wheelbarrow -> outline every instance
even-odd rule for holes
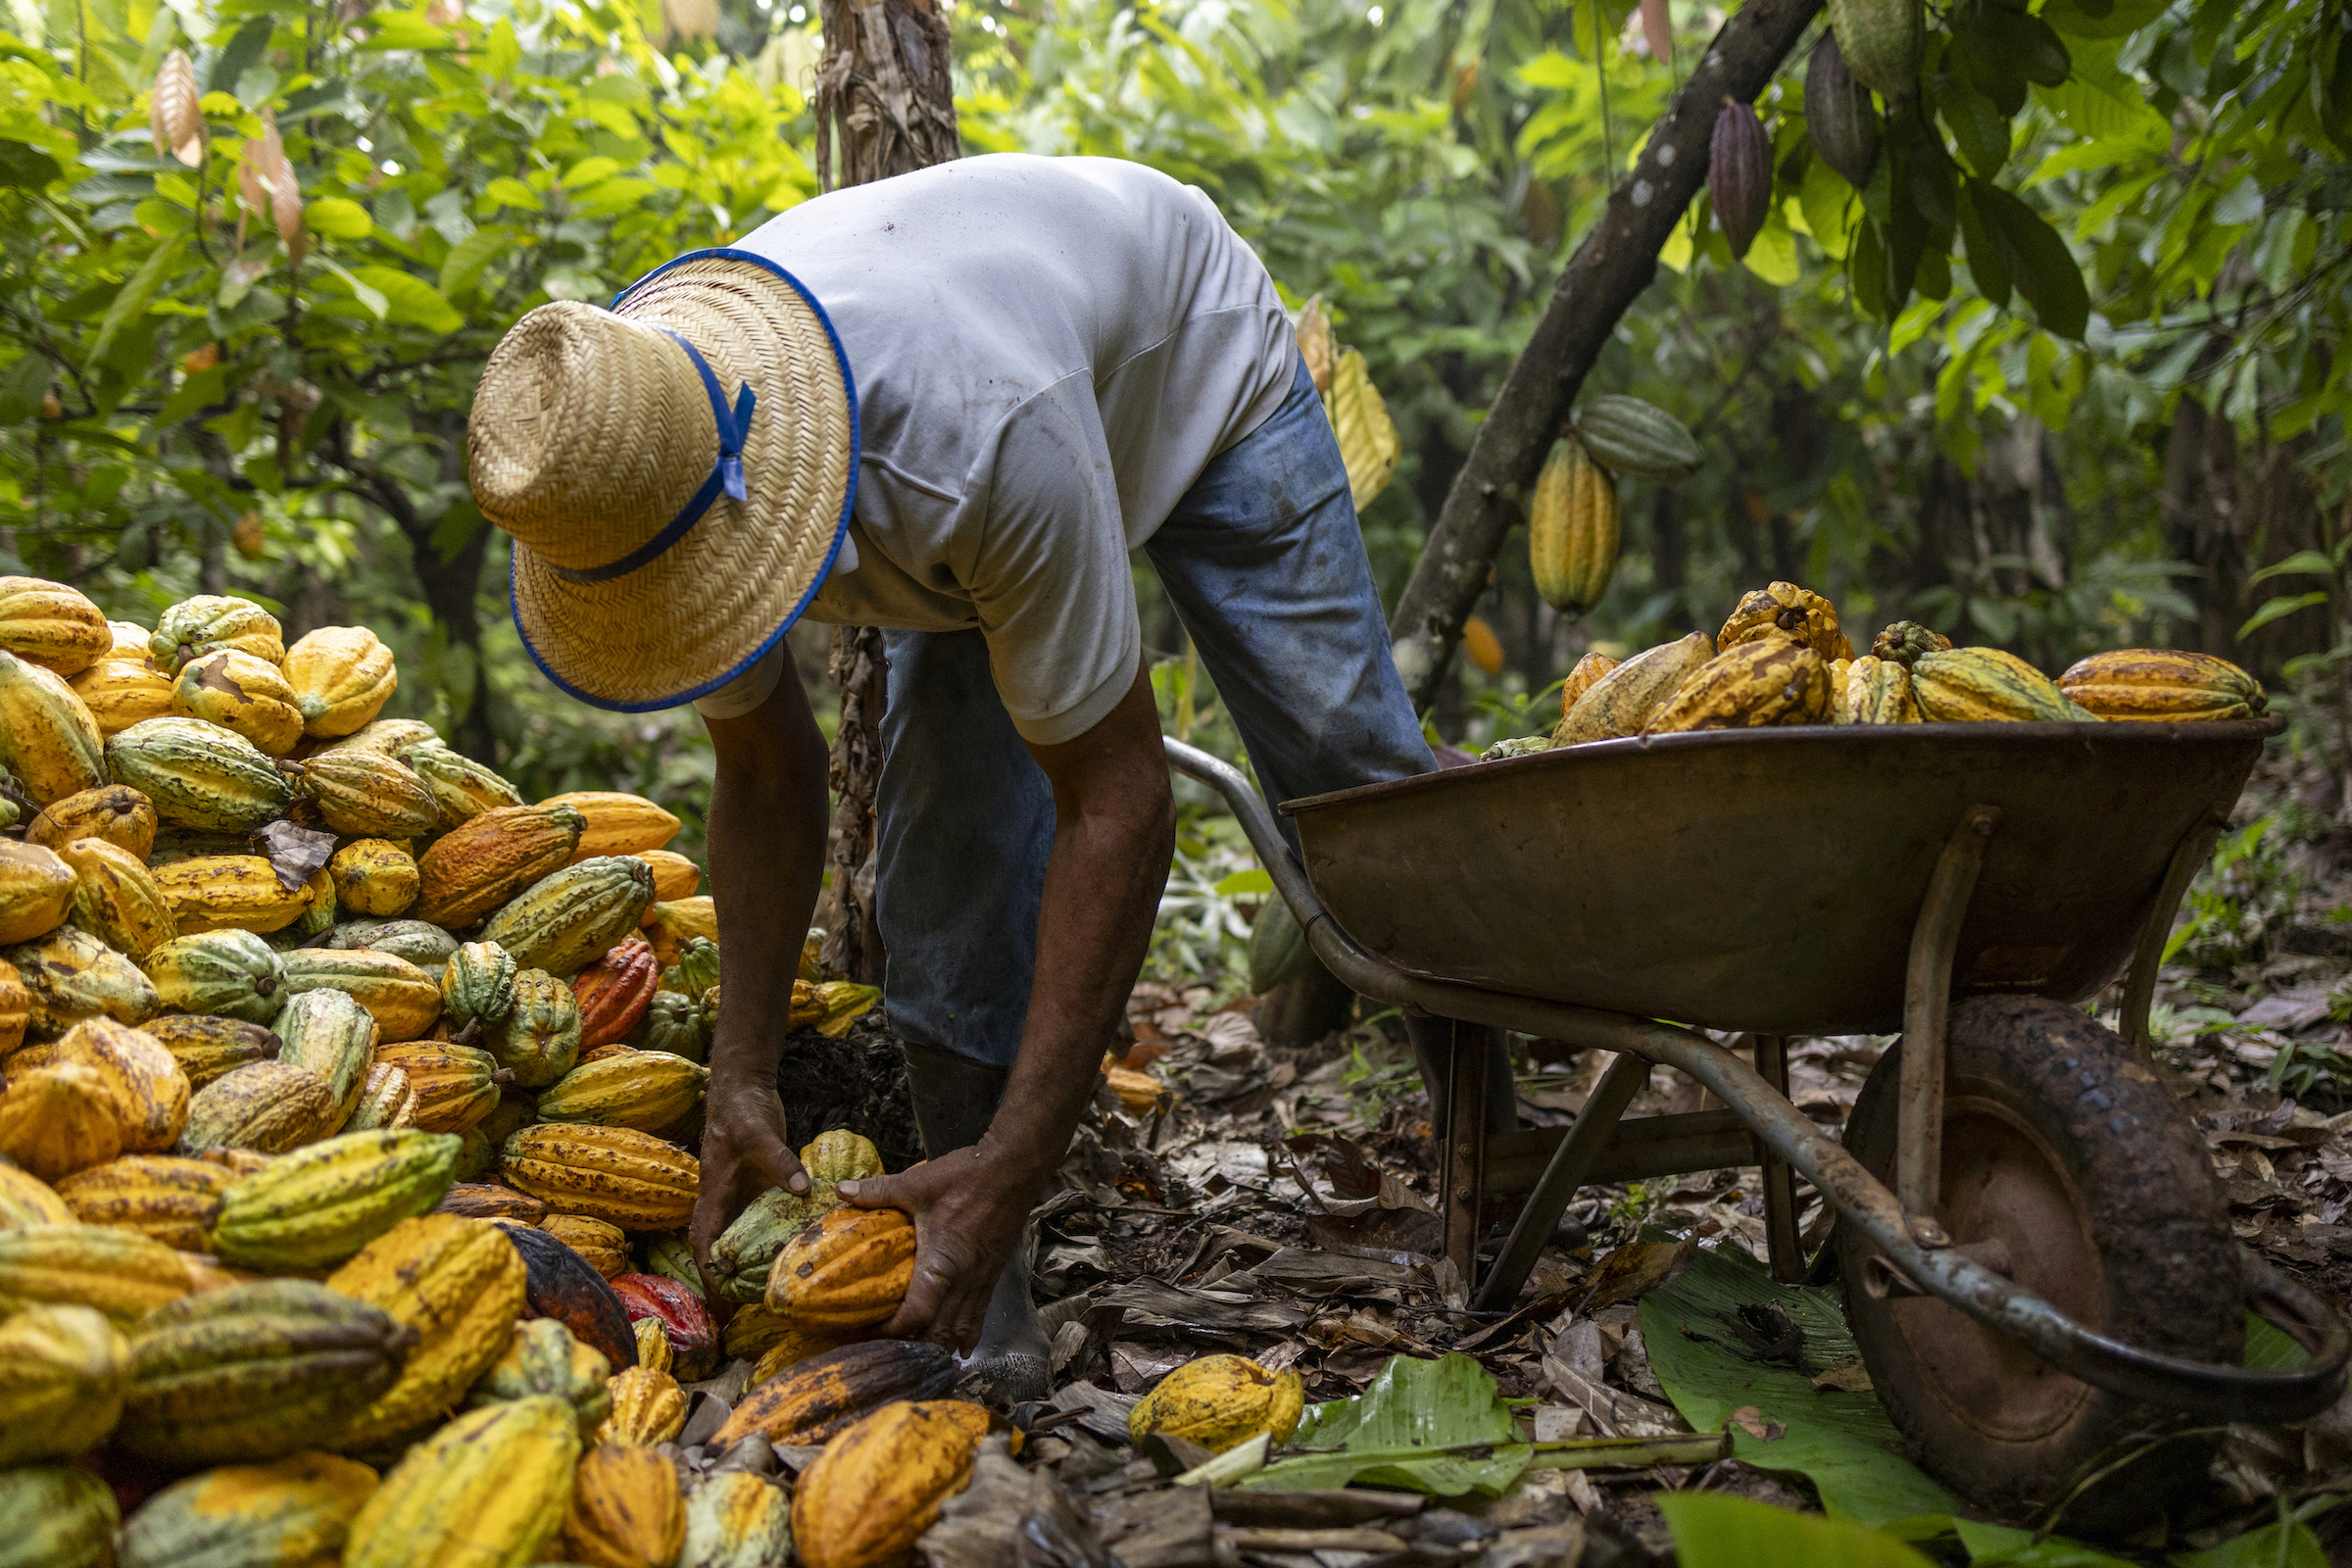
[[[2299,1420],[2336,1400],[2352,1337],[2322,1300],[2236,1241],[2200,1134],[2153,1068],[2147,1018],[2172,918],[2278,719],[2235,722],[1818,726],[1701,732],[1591,744],[1288,802],[1304,865],[1237,769],[1180,741],[1165,742],[1172,766],[1223,795],[1324,965],[1358,994],[1449,1023],[1452,1054],[1440,1180],[1446,1250],[1484,1312],[1509,1310],[1580,1186],[1734,1166],[1758,1166],[1769,1263],[1782,1282],[1840,1280],[1865,1368],[1917,1459],[1957,1491],[2000,1508],[2068,1506],[2079,1527],[2126,1490],[2125,1511],[2201,1467],[2223,1422]],[[1485,1051],[1498,1029],[1616,1054],[1570,1127],[1485,1134]],[[1840,1140],[1789,1101],[1787,1037],[1900,1033],[1872,1071]],[[1690,1075],[1720,1106],[1630,1120],[1623,1114],[1657,1063]],[[2248,1306],[2282,1327],[2308,1353],[2299,1366],[2253,1370],[2240,1352]],[[1486,1195],[1527,1193],[1498,1256],[1479,1275],[1479,1216]],[[1818,1255],[1806,1257],[1796,1219],[1799,1172],[1836,1214]],[[2081,1004],[2126,972],[2118,1030],[2099,1026]]]

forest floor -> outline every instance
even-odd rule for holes
[[[2195,1484],[2173,1488],[2146,1518],[2088,1556],[2061,1541],[1951,1522],[1987,1518],[1910,1464],[1844,1335],[1838,1288],[1776,1288],[1763,1269],[1763,1210],[1752,1166],[1584,1191],[1555,1234],[1513,1313],[1476,1315],[1441,1250],[1430,1107],[1393,1014],[1294,1052],[1267,1046],[1251,1022],[1252,1002],[1208,978],[1188,984],[1147,979],[1132,995],[1130,1060],[1169,1086],[1158,1106],[1131,1111],[1103,1087],[1041,1213],[1036,1293],[1054,1340],[1052,1408],[1027,1411],[1026,1493],[1004,1467],[924,1544],[933,1563],[988,1562],[1023,1534],[1023,1561],[1181,1565],[1626,1564],[1674,1561],[1676,1545],[1661,1494],[1712,1491],[1898,1529],[1943,1562],[2174,1562],[2306,1561],[2305,1548],[2352,1554],[2352,1510],[2323,1511],[2352,1485],[2352,1396],[2304,1425],[2227,1428]],[[2275,754],[2249,788],[2217,861],[2188,899],[2152,1019],[2163,1077],[2204,1137],[2238,1238],[2343,1309],[2352,1304],[2352,832],[2332,769]],[[1520,1426],[1537,1443],[1731,1430],[1738,1457],[1633,1469],[1506,1467],[1450,1495],[1410,1467],[1359,1473],[1360,1503],[1334,1502],[1327,1489],[1170,1487],[1197,1453],[1127,1446],[1124,1411],[1173,1366],[1224,1350],[1301,1375],[1309,1404],[1382,1393],[1391,1357],[1475,1356]],[[805,1126],[855,1125],[876,1137],[893,1166],[916,1156],[887,1035],[877,1020],[805,1064]],[[1791,1041],[1791,1099],[1820,1124],[1840,1125],[1890,1036]],[[1606,1060],[1520,1043],[1518,1090],[1522,1124],[1563,1125],[1578,1109]],[[1631,1115],[1701,1108],[1698,1088],[1659,1068]],[[1830,1218],[1799,1179],[1805,1245],[1827,1238]],[[1494,1204],[1484,1250],[1495,1251],[1511,1212]],[[2066,1516],[2003,1522],[2068,1536]]]

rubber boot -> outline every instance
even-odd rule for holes
[[[1442,1141],[1446,1123],[1449,1087],[1448,1063],[1451,1025],[1447,1019],[1407,1015],[1404,1020],[1432,1107],[1433,1126]],[[1490,1134],[1512,1131],[1517,1127],[1515,1087],[1507,1042],[1497,1034],[1488,1054],[1488,1087],[1484,1129]]]
[[[1034,1221],[1027,1227],[993,1290],[978,1346],[961,1361],[971,1392],[986,1403],[1010,1404],[1043,1398],[1049,1391],[1051,1349],[1031,1298],[1030,1260],[1035,1245]],[[1003,1097],[1009,1071],[939,1048],[902,1042],[913,1112],[927,1160],[980,1143]]]

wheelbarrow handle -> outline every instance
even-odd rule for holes
[[[1172,768],[1218,792],[1235,814],[1250,844],[1302,931],[1310,932],[1315,922],[1328,914],[1309,885],[1302,867],[1282,834],[1273,811],[1250,781],[1235,767],[1212,755],[1171,737],[1163,737],[1163,747]]]

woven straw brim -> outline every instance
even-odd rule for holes
[[[855,446],[853,397],[836,344],[822,318],[788,281],[749,262],[711,258],[673,266],[638,288],[616,307],[619,318],[682,334],[705,356],[730,401],[747,381],[758,404],[743,454],[747,500],[719,498],[680,541],[639,569],[605,582],[579,583],[556,575],[540,553],[516,538],[513,586],[517,623],[536,661],[564,689],[596,706],[634,711],[673,706],[713,689],[744,669],[807,605],[844,531]],[[609,428],[576,433],[603,470],[623,451],[662,466],[672,513],[705,479],[717,451],[715,421],[684,352],[665,343],[686,380],[662,372],[657,385],[613,388]],[[597,564],[627,553],[607,547],[568,566]]]

